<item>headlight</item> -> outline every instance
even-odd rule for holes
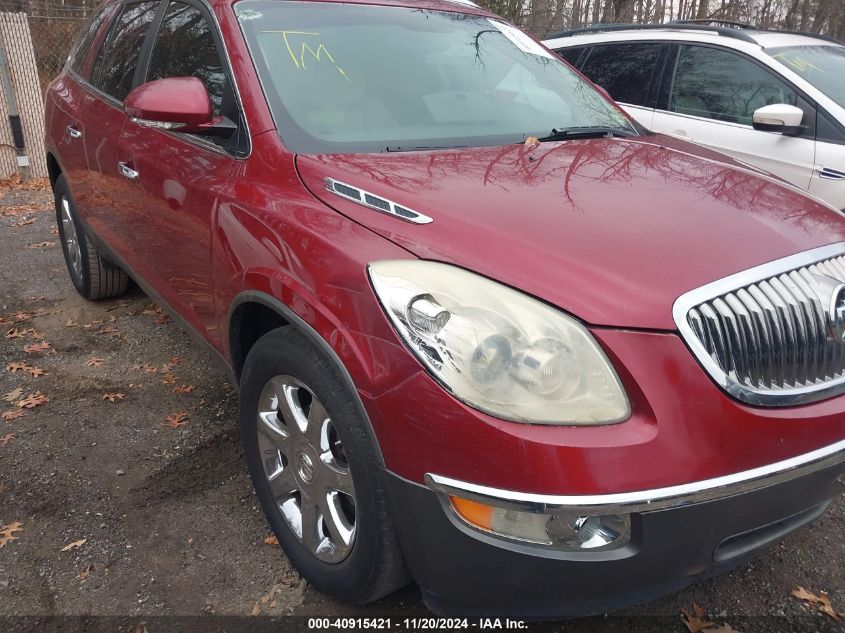
[[[369,273],[376,293],[393,323],[409,347],[448,390],[469,405],[503,419],[537,424],[578,425],[610,424],[623,421],[630,416],[630,406],[618,377],[601,349],[586,329],[574,319],[522,293],[454,266],[418,260],[397,260],[370,263]]]

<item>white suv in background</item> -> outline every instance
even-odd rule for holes
[[[845,46],[830,38],[803,34],[752,30],[745,25],[686,22],[663,25],[602,25],[558,33],[543,42],[599,85],[641,124],[656,132],[678,136],[732,156],[778,176],[839,209],[845,211]]]

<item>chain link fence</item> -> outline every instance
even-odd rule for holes
[[[25,14],[31,35],[40,85],[43,93],[50,81],[58,75],[62,68],[77,34],[100,1],[98,0],[76,0],[64,2],[60,0],[0,0],[0,13]]]

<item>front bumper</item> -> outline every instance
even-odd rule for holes
[[[842,492],[841,480],[845,474],[845,448],[830,447],[827,455],[763,472],[740,473],[731,480],[714,480],[690,487],[578,498],[508,493],[429,476],[429,488],[389,474],[393,513],[408,564],[423,593],[427,605],[436,613],[458,615],[506,615],[542,618],[603,613],[652,599],[728,570],[745,561],[761,549],[821,515],[836,495]],[[445,497],[449,493],[535,510],[571,502],[583,509],[585,500],[606,511],[631,514],[631,539],[619,550],[567,552],[504,539],[470,527],[453,512]]]

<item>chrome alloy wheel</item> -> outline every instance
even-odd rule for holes
[[[72,270],[77,279],[82,279],[82,257],[81,248],[76,229],[71,213],[69,200],[65,196],[61,196],[61,216],[63,233],[67,248],[68,259]]]
[[[352,477],[343,447],[336,430],[326,410],[310,389],[296,378],[281,374],[269,380],[264,387],[259,400],[257,428],[259,449],[264,472],[283,518],[308,551],[324,562],[339,563],[350,554],[355,538],[356,501]]]

